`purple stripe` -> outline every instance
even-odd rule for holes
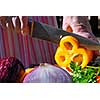
[[[4,45],[5,47],[3,40],[3,34],[1,26],[0,27],[0,42],[1,46],[0,51],[1,53],[1,57],[4,57],[5,56],[5,52],[4,49],[5,51],[4,47],[5,49]]]
[[[5,43],[6,45],[5,40],[5,35],[3,30],[2,32],[2,37],[4,49],[5,57],[7,55],[6,52],[6,46]]]

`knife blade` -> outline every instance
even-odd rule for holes
[[[50,25],[39,22],[34,21],[34,26],[32,32],[32,37],[33,37],[45,40],[58,44],[61,38],[65,36],[72,36],[76,38],[76,40],[77,38],[80,44],[80,46],[83,46],[90,50],[100,50],[100,43],[93,41],[78,35],[70,32],[67,32],[59,28],[54,27]]]

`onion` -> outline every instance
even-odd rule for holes
[[[53,65],[46,63],[41,63],[40,65],[35,68],[29,73],[24,77],[23,83],[71,83],[72,81],[72,79],[69,73],[63,69],[59,67],[57,67]]]
[[[0,60],[0,82],[5,83],[14,83],[19,82],[17,83],[22,82],[23,76],[25,72],[24,66],[23,65],[17,58],[13,57],[6,57],[1,59]]]

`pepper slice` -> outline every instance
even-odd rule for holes
[[[78,48],[79,44],[78,40],[75,38],[71,36],[67,36],[63,37],[60,41],[60,47],[64,49],[64,51],[71,50],[72,52],[76,50]]]
[[[87,49],[83,47],[79,47],[79,43],[77,39],[71,36],[66,36],[61,39],[59,47],[58,47],[56,52],[55,55],[55,60],[58,65],[63,67],[71,69],[70,66],[71,61],[76,62],[78,62],[79,65],[82,66],[83,69],[92,59],[93,57],[93,51],[89,50],[87,50]]]
[[[63,67],[67,67],[71,61],[69,58],[70,58],[70,52],[66,52],[60,47],[58,47],[55,55],[55,59],[57,64]]]
[[[90,62],[92,58],[92,53],[93,55],[92,51],[88,50],[84,48],[78,48],[76,52],[75,51],[71,59],[71,60],[75,62],[78,62],[79,65],[83,67],[81,68],[83,68]],[[91,57],[90,55],[91,53]]]

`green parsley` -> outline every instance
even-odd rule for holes
[[[97,82],[96,77],[96,76],[100,75],[100,67],[88,66],[87,66],[84,68],[82,68],[82,67],[77,64],[79,63],[71,62],[70,65],[71,69],[72,67],[72,71],[73,75],[72,73],[72,79],[74,83],[96,83]]]

